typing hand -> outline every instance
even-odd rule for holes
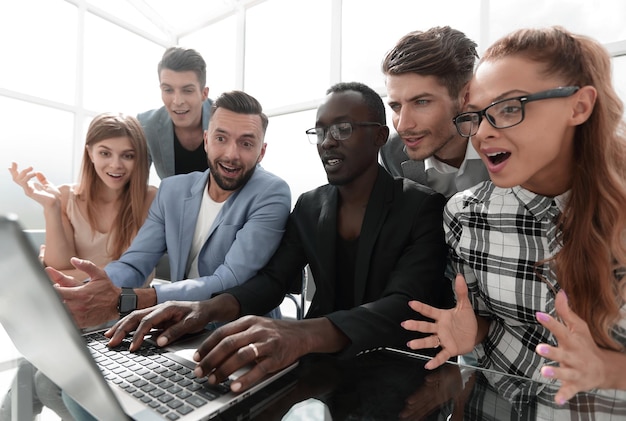
[[[86,328],[96,326],[114,319],[118,319],[117,304],[121,289],[114,286],[103,269],[99,268],[93,263],[87,260],[83,260],[73,257],[70,262],[77,269],[85,273],[87,277],[91,278],[90,282],[84,283],[62,273],[51,267],[45,269],[49,277],[56,287],[63,301],[70,312],[79,328]]]
[[[602,386],[605,381],[606,368],[603,353],[608,351],[599,349],[593,338],[585,321],[576,315],[569,307],[565,293],[561,291],[557,294],[555,305],[556,311],[562,322],[558,321],[545,313],[536,313],[538,322],[551,331],[557,340],[558,348],[545,344],[539,344],[536,348],[536,352],[542,356],[558,362],[560,366],[546,365],[542,367],[541,373],[544,377],[557,379],[561,381],[561,386],[555,397],[555,403],[562,405],[580,391],[585,391]]]
[[[156,339],[157,346],[165,346],[186,334],[200,332],[210,321],[210,313],[204,308],[209,302],[181,302],[171,301],[148,308],[134,311],[114,324],[104,335],[110,339],[109,346],[118,346],[126,336],[134,331],[129,350],[134,351],[139,349],[146,335],[153,329],[163,330]]]
[[[457,306],[448,310],[438,309],[418,301],[409,301],[409,306],[421,315],[433,320],[434,322],[407,320],[401,324],[407,330],[433,334],[423,338],[411,340],[407,345],[412,349],[441,348],[437,355],[424,366],[429,370],[440,366],[452,357],[470,352],[474,348],[478,330],[477,320],[468,297],[468,290],[463,276],[458,274],[455,281],[455,290],[457,298]]]
[[[254,316],[246,316],[217,329],[200,345],[194,357],[198,364],[195,372],[198,377],[207,376],[210,383],[215,384],[222,382],[237,370],[249,364],[254,364],[251,370],[231,383],[231,390],[238,392],[245,390],[267,375],[290,365],[307,352],[304,348],[305,344],[306,329],[294,321],[278,320]]]
[[[14,161],[9,169],[13,180],[17,184],[22,187],[26,195],[39,203],[44,207],[55,206],[60,206],[60,199],[61,195],[59,190],[54,184],[50,183],[42,173],[38,172],[33,172],[33,168],[29,167],[21,171],[18,170],[17,164]],[[36,182],[30,183],[32,178],[36,178]]]

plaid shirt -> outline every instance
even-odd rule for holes
[[[491,320],[489,331],[483,342],[475,348],[480,366],[510,374],[533,379],[544,384],[548,381],[539,373],[542,365],[555,363],[540,356],[534,350],[540,342],[556,345],[555,337],[536,321],[535,312],[541,311],[555,316],[554,298],[560,288],[548,263],[539,265],[535,264],[554,255],[559,249],[555,222],[567,198],[567,194],[552,198],[537,195],[520,187],[502,189],[487,181],[452,197],[444,210],[444,226],[455,271],[463,274],[468,286],[470,300],[477,314]],[[515,400],[516,395],[529,393],[534,394],[538,390],[525,390],[512,382],[508,382],[510,386],[503,384],[498,387],[504,396]],[[613,336],[626,347],[626,305],[621,308],[623,317],[613,330]]]

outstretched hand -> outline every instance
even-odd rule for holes
[[[455,281],[455,288],[457,303],[453,309],[439,309],[418,301],[410,301],[409,306],[421,315],[433,320],[433,322],[414,320],[407,320],[402,323],[402,327],[408,330],[433,334],[423,338],[411,340],[407,345],[412,349],[441,348],[440,352],[424,366],[428,370],[434,369],[445,363],[449,358],[471,352],[476,342],[478,330],[478,322],[468,296],[468,290],[463,275],[457,274]]]
[[[96,326],[114,319],[118,318],[117,303],[121,289],[114,286],[104,270],[87,260],[83,260],[73,257],[70,262],[77,269],[83,272],[90,278],[90,282],[84,283],[53,268],[49,267],[45,269],[47,273],[74,319],[79,328],[86,328]]]
[[[536,348],[536,352],[540,355],[559,363],[559,366],[548,365],[542,366],[541,373],[544,377],[557,379],[561,381],[561,386],[555,397],[555,402],[561,405],[579,392],[601,387],[606,382],[606,372],[604,351],[598,347],[593,338],[586,322],[574,313],[569,307],[566,295],[562,290],[556,295],[555,308],[561,322],[545,313],[537,312],[536,317],[540,324],[551,331],[559,345],[555,347],[541,343]]]
[[[61,194],[59,190],[54,184],[50,183],[42,173],[38,172],[34,172],[31,166],[19,172],[17,165],[14,161],[9,169],[13,180],[17,184],[22,187],[26,195],[39,203],[44,207],[56,205],[60,205],[60,200]],[[30,183],[32,178],[36,178],[35,183]]]

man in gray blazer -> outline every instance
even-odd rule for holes
[[[461,32],[448,27],[436,27],[424,32],[416,31],[409,33],[399,40],[395,47],[387,53],[382,65],[394,127],[397,131],[382,148],[380,154],[381,162],[392,175],[405,177],[427,186],[449,198],[456,193],[489,179],[488,172],[470,142],[458,134],[452,119],[461,112],[466,100],[468,83],[472,76],[476,57],[476,44]]]
[[[239,90],[222,94],[213,105],[210,128],[205,134],[204,143],[209,166],[208,171],[173,176],[163,180],[149,211],[148,217],[127,251],[117,260],[100,269],[88,261],[73,259],[73,264],[91,278],[85,283],[68,277],[53,269],[47,269],[52,280],[61,285],[58,289],[80,328],[94,326],[117,318],[139,308],[144,308],[169,300],[197,300],[208,299],[215,293],[240,284],[252,277],[264,266],[277,248],[282,236],[291,206],[290,189],[285,181],[259,167],[266,150],[264,138],[268,120],[257,100]],[[141,288],[165,251],[169,256],[172,282],[148,288]]]
[[[150,160],[154,165],[158,175],[162,179],[177,174],[184,174],[194,171],[204,171],[208,168],[203,143],[203,134],[208,126],[212,102],[208,97],[209,89],[206,85],[206,64],[201,55],[195,50],[172,47],[167,49],[158,65],[158,71],[161,94],[164,106],[160,108],[144,112],[137,115],[146,135]]]

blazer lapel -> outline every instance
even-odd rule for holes
[[[391,176],[381,167],[367,206],[359,239],[356,261],[355,274],[355,303],[362,303],[363,299],[368,277],[369,267],[375,244],[384,223],[386,216],[389,211],[391,201],[393,197],[394,182]]]
[[[322,279],[316,279],[315,282],[323,282],[327,285],[316,287],[317,288],[328,291],[328,294],[314,294],[317,297],[324,295],[324,301],[316,303],[320,308],[318,314],[325,314],[332,311],[334,307],[335,295],[336,271],[336,258],[337,216],[338,196],[337,189],[333,186],[329,186],[329,193],[322,202],[316,230],[316,247],[319,251],[319,262],[322,269],[326,272],[326,276],[321,276]]]
[[[425,166],[423,161],[417,161],[409,159],[401,164],[403,175],[404,177],[417,182],[420,184],[428,185],[427,180],[427,175],[425,170]]]
[[[159,142],[159,147],[161,150],[161,155],[163,158],[163,165],[166,172],[170,174],[175,174],[175,163],[174,140],[174,132],[173,123],[166,110],[159,120],[160,126],[158,133],[161,138]]]

